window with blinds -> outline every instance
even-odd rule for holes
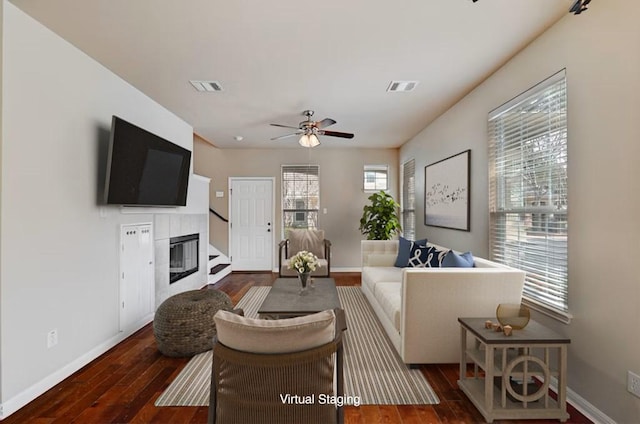
[[[319,182],[319,165],[282,165],[282,208],[283,226],[284,234],[287,234],[287,230],[293,228],[306,228],[315,229],[318,227],[320,187]]]
[[[492,260],[524,270],[526,274],[524,293],[525,302],[559,317],[568,316],[568,260],[567,244],[568,240],[567,159],[567,104],[565,71],[563,70],[493,111],[489,115],[490,248],[490,255]]]
[[[401,198],[402,220],[403,237],[409,240],[415,240],[415,160],[411,159],[402,165],[402,194]]]
[[[388,165],[364,165],[364,174],[363,181],[364,179],[363,187],[365,192],[373,192],[388,189]]]

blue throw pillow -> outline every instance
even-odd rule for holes
[[[442,267],[458,267],[465,268],[474,267],[474,259],[471,252],[467,252],[460,254],[455,253],[454,251],[450,250],[445,256],[442,262]]]
[[[399,243],[398,254],[394,266],[397,267],[407,267],[412,246],[415,243],[422,245],[427,245],[427,239],[418,240],[414,242],[406,239],[403,237],[399,237]]]
[[[442,262],[447,252],[439,250],[432,246],[414,244],[411,250],[408,265],[410,267],[425,267],[436,268],[442,266]]]

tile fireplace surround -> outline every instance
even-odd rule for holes
[[[155,286],[156,308],[166,299],[173,295],[187,290],[200,288],[207,280],[207,269],[206,271],[208,244],[208,214],[155,214],[154,219],[155,278]],[[171,284],[170,279],[170,239],[190,235],[199,233],[199,270]]]
[[[170,238],[170,265],[169,270],[170,280],[170,284],[175,283],[199,270],[199,245],[200,233],[192,234]]]

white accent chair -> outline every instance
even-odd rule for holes
[[[319,277],[330,277],[330,268],[331,242],[325,238],[325,234],[324,230],[310,229],[293,229],[288,231],[287,238],[279,243],[279,277],[297,277],[296,270],[288,268],[289,262],[289,258],[300,251],[305,250],[315,254],[319,260],[319,265],[316,270],[311,273],[312,276]]]
[[[296,318],[273,320],[266,320],[247,318],[222,310],[214,317],[218,331],[214,345],[208,423],[213,424],[237,423],[270,424],[304,423],[309,424],[342,424],[344,420],[342,404],[326,402],[322,400],[343,398],[343,359],[342,334],[347,328],[343,309],[336,309]],[[313,402],[299,402],[300,396]]]

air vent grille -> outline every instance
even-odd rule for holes
[[[190,80],[191,85],[198,91],[203,92],[219,92],[224,90],[218,81],[210,81],[194,80]]]
[[[417,81],[391,81],[387,89],[387,92],[407,92],[411,91],[415,89],[419,82]]]

